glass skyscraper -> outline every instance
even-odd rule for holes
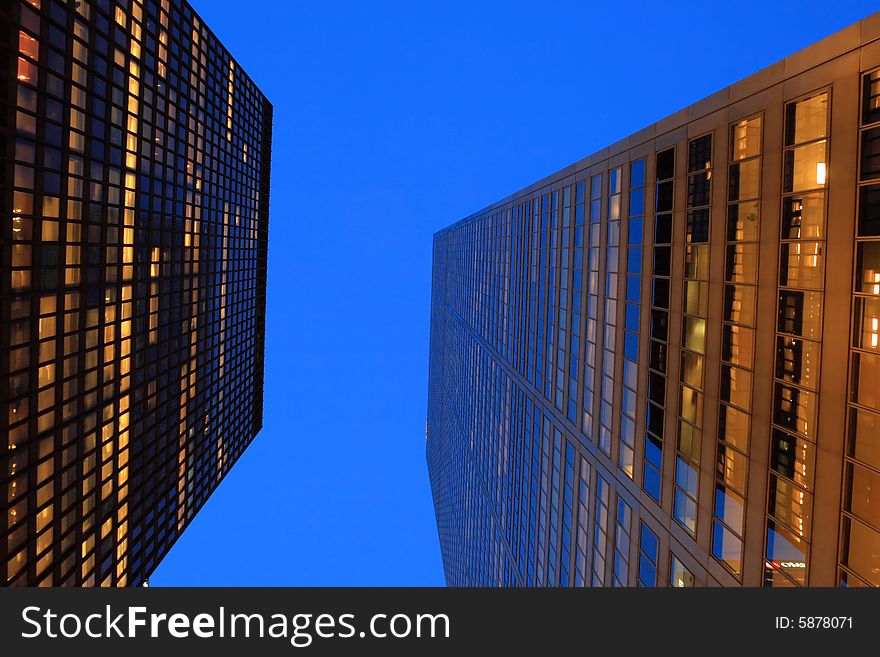
[[[0,148],[3,154],[0,190],[0,429],[0,582],[9,585],[137,585],[145,580],[261,428],[271,125],[272,106],[186,2],[175,0],[6,0],[0,8]]]
[[[641,586],[880,586],[880,75],[880,14],[876,14],[437,233],[434,237],[427,455],[447,583],[454,585]]]

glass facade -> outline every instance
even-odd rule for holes
[[[434,234],[427,440],[427,457],[447,581],[456,585],[733,586],[880,585],[880,522],[874,493],[880,484],[880,346],[880,52],[864,47],[875,40],[861,31],[860,57],[825,61],[826,48],[807,49],[804,69],[789,65],[744,81]]]
[[[3,55],[0,148],[4,149],[0,231],[0,432],[8,438],[0,446],[1,580],[8,585],[137,586],[147,577],[261,428],[269,177],[272,107],[187,3],[177,0],[8,0],[2,7]]]
[[[844,488],[841,520],[840,583],[847,586],[880,586],[880,454],[880,329],[880,171],[877,166],[877,135],[880,130],[880,68],[863,76],[860,122],[860,149],[856,225],[856,256],[853,280],[852,327],[849,372],[847,442],[844,466]]]

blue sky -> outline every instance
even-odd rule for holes
[[[675,2],[358,2],[190,0],[200,15],[274,104],[264,428],[151,578],[151,585],[442,585],[443,575],[424,454],[432,232],[876,11],[876,2]]]

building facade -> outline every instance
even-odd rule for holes
[[[880,14],[876,14],[447,228],[434,236],[427,456],[447,583],[454,585],[645,586],[880,586],[880,50]]]
[[[0,7],[0,172],[0,435],[7,437],[0,445],[0,581],[7,585],[136,586],[145,580],[261,428],[271,125],[273,107],[184,0],[7,0]]]

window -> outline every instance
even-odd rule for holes
[[[768,519],[766,564],[765,562],[765,584],[772,586],[791,586],[791,581],[803,586],[806,582],[808,546],[805,540],[784,526]],[[780,577],[780,573],[786,574],[788,578]]]
[[[827,137],[827,114],[828,94],[823,92],[809,98],[796,102],[787,104],[785,121],[786,129],[786,140],[785,145],[789,146]]]
[[[880,185],[867,185],[860,188],[858,231],[858,236],[863,237],[880,236]]]
[[[866,125],[875,122],[880,121],[880,70],[877,70],[864,76],[863,83],[862,123]]]
[[[641,522],[641,529],[639,557],[639,585],[645,587],[653,587],[657,586],[659,541],[657,535],[643,522]]]
[[[880,295],[880,241],[862,241],[857,244],[856,271],[855,292],[871,295]]]
[[[827,167],[826,144],[823,140],[785,151],[784,160],[785,167],[783,181],[783,192],[797,192],[824,187],[827,181]]]
[[[850,413],[848,455],[880,471],[880,415],[863,409],[851,408]]]
[[[615,530],[614,559],[613,569],[614,577],[614,586],[619,587],[627,586],[628,582],[629,566],[630,530],[632,514],[630,506],[618,497]]]
[[[689,569],[673,554],[670,561],[670,586],[675,587],[695,587],[695,578]]]
[[[770,465],[773,470],[804,487],[810,486],[813,480],[815,457],[815,446],[803,438],[779,429],[773,428],[771,440],[771,456]]]
[[[862,131],[861,150],[860,174],[861,180],[877,179],[880,175],[880,128],[874,128]]]

